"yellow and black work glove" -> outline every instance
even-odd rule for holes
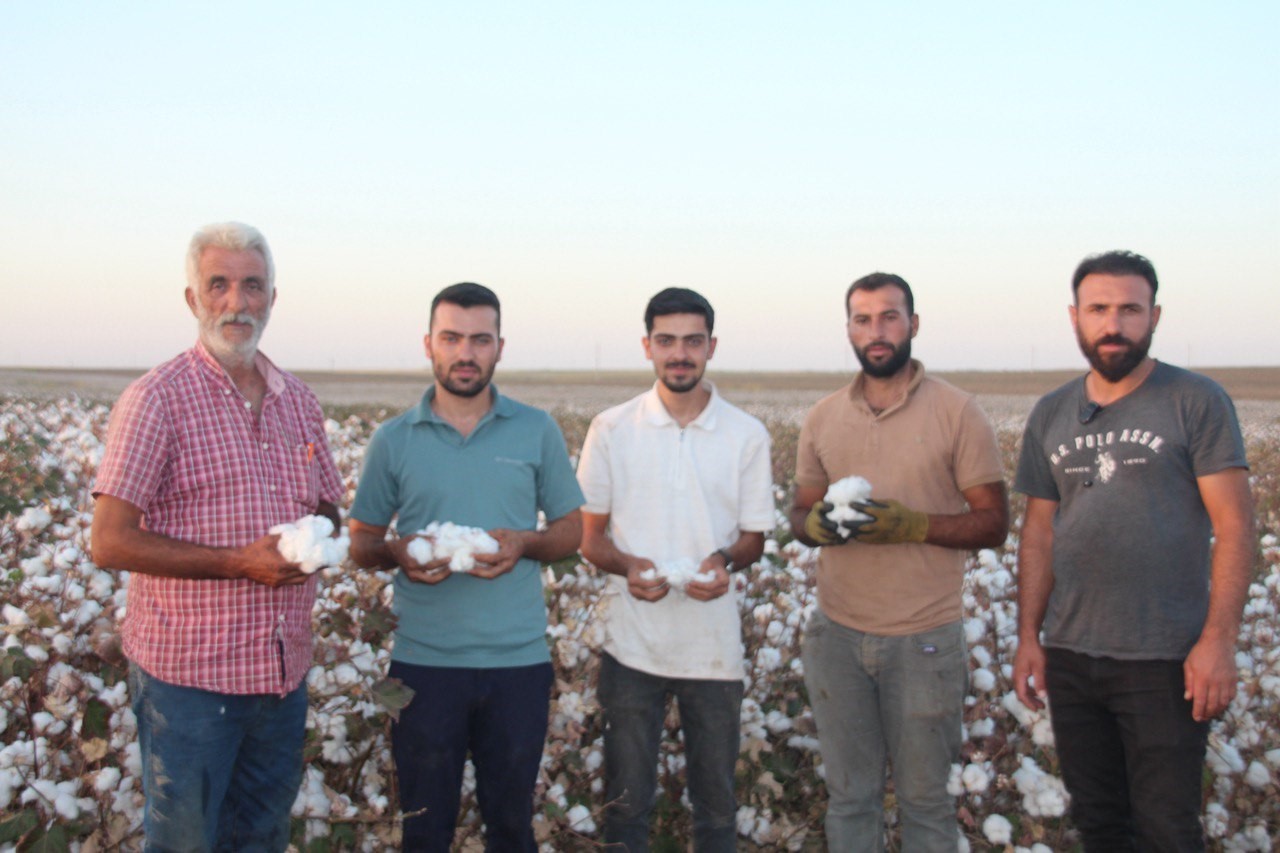
[[[896,500],[877,501],[873,500],[853,504],[854,508],[869,516],[869,520],[851,522],[847,525],[853,529],[852,537],[861,543],[874,544],[918,543],[924,541],[928,530],[928,516],[924,513],[910,509]]]
[[[840,534],[837,523],[830,520],[826,515],[834,507],[830,502],[820,501],[813,504],[804,522],[804,532],[809,539],[821,545],[845,544],[849,538]]]

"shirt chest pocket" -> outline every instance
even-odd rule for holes
[[[316,457],[317,450],[315,442],[299,442],[288,445],[288,463],[286,467],[287,481],[290,495],[305,514],[313,513],[318,506],[320,480],[318,463]]]

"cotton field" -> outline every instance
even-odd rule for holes
[[[139,844],[142,803],[139,756],[115,625],[125,599],[123,576],[97,569],[89,559],[90,485],[101,454],[109,408],[74,398],[38,401],[0,396],[0,542],[3,649],[0,662],[0,849],[78,850],[135,849]],[[304,782],[294,807],[297,850],[386,850],[396,846],[395,789],[388,739],[388,714],[406,701],[397,685],[381,681],[388,662],[390,573],[362,571],[348,563],[324,569],[314,616],[317,661],[308,679],[311,696]],[[823,772],[814,725],[803,687],[799,637],[816,600],[812,580],[816,552],[789,540],[784,522],[797,413],[762,413],[774,434],[779,526],[760,564],[735,576],[747,649],[748,688],[742,711],[738,830],[745,849],[822,850]],[[1005,548],[974,554],[965,589],[965,631],[972,661],[963,753],[950,778],[962,831],[970,848],[1045,852],[1070,849],[1074,842],[1047,715],[1028,711],[1014,698],[1010,678],[1014,649],[1017,521]],[[1243,687],[1225,716],[1214,724],[1206,770],[1205,825],[1215,850],[1271,851],[1280,832],[1280,483],[1280,422],[1273,413],[1251,418],[1246,411],[1246,430],[1259,509],[1259,571],[1246,608],[1237,658]],[[598,845],[602,798],[602,727],[594,688],[600,632],[594,613],[603,584],[590,570],[571,561],[545,569],[549,635],[557,674],[550,726],[536,798],[537,836],[546,850],[589,850]],[[679,842],[690,837],[681,753],[672,735],[660,754],[662,794],[655,812],[655,837]],[[376,423],[371,416],[343,411],[328,422],[330,440],[351,499],[362,451]],[[458,849],[479,849],[480,828],[468,774]],[[1010,471],[1022,421],[1018,413],[994,412]],[[579,441],[589,412],[561,413],[571,445]]]

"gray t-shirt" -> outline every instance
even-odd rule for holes
[[[1233,404],[1224,390],[1209,378],[1158,362],[1146,381],[1127,396],[1101,409],[1088,401],[1082,377],[1041,398],[1032,412],[1025,430],[1015,484],[1018,492],[1059,503],[1053,522],[1052,564],[1054,583],[1044,626],[1044,645],[1121,659],[1183,659],[1197,640],[1207,614],[1211,528],[1195,479],[1233,467],[1247,467],[1243,442]]]

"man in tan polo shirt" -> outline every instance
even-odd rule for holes
[[[821,547],[817,577],[819,606],[806,627],[803,654],[806,684],[817,724],[829,798],[825,827],[830,850],[882,851],[886,753],[892,763],[901,830],[901,850],[954,852],[958,841],[954,798],[946,790],[951,765],[959,753],[968,657],[963,639],[961,593],[967,551],[1002,544],[1008,529],[1007,496],[994,431],[971,395],[926,374],[923,365],[909,356],[919,324],[909,284],[899,276],[875,272],[852,283],[846,294],[849,338],[862,369],[851,384],[818,402],[804,421],[798,450],[795,500],[789,519],[798,540]],[[845,538],[828,518],[824,496],[829,484],[855,474],[871,482],[873,499],[855,507],[867,515]]]

